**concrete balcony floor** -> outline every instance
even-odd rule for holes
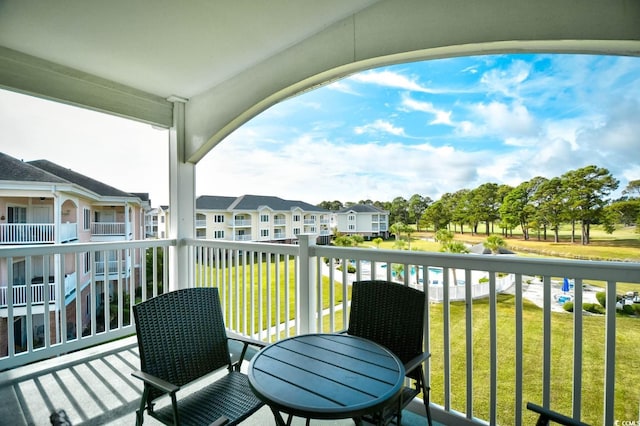
[[[135,425],[135,412],[138,405],[142,387],[141,382],[129,374],[140,367],[136,338],[132,337],[6,371],[0,373],[0,425],[50,425],[49,415],[54,411],[64,409],[73,425]],[[264,407],[242,424],[248,426],[259,426],[275,424],[272,414],[268,407]],[[403,417],[403,426],[422,426],[426,424],[426,419],[413,413],[406,413]],[[348,419],[337,421],[312,421],[311,425],[353,425],[352,421]],[[161,423],[145,415],[145,425],[157,425]],[[295,418],[292,425],[304,425],[304,419]]]

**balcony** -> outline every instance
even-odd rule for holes
[[[617,363],[615,354],[636,353],[636,342],[624,338],[627,327],[637,327],[635,318],[618,318],[612,308],[601,316],[589,316],[579,309],[587,300],[587,283],[600,282],[606,290],[607,306],[615,306],[617,285],[640,285],[640,267],[637,263],[597,262],[363,249],[313,245],[313,238],[302,234],[298,245],[249,243],[190,239],[84,244],[0,248],[0,260],[17,256],[42,256],[57,252],[68,256],[89,251],[144,251],[154,267],[142,269],[129,280],[117,278],[108,298],[94,279],[87,286],[94,296],[83,297],[73,309],[49,315],[43,343],[36,344],[36,330],[26,327],[25,345],[18,350],[14,335],[1,328],[8,349],[0,361],[0,395],[7,395],[4,401],[24,399],[28,418],[44,418],[54,408],[65,408],[76,421],[99,423],[114,418],[131,419],[141,387],[128,373],[138,367],[137,352],[133,338],[106,343],[135,333],[129,313],[131,304],[159,293],[175,265],[159,253],[184,247],[185,286],[214,286],[220,288],[227,327],[236,332],[265,341],[274,341],[288,336],[315,331],[332,332],[344,329],[343,313],[349,310],[349,282],[361,279],[385,279],[424,289],[429,300],[426,345],[432,356],[425,367],[432,390],[432,409],[435,419],[444,424],[533,424],[533,416],[524,408],[528,400],[547,404],[569,415],[573,413],[592,424],[613,424],[614,420],[637,415],[625,401],[638,400],[639,393],[629,366]],[[566,276],[574,279],[574,313],[559,312],[552,294],[560,278]],[[532,307],[524,298],[532,287],[540,288],[542,307]],[[595,327],[603,332],[599,341],[585,341],[585,329]],[[571,406],[557,407],[553,403],[560,392],[571,395]],[[0,315],[12,324],[17,315],[14,306],[7,306]],[[533,321],[540,330],[541,341],[526,339]],[[88,326],[77,336],[75,330],[88,310]],[[593,371],[584,371],[583,364],[593,365],[593,356],[602,360]],[[337,267],[348,263],[355,266],[355,274]],[[262,411],[260,420],[271,422],[270,412]],[[513,324],[508,336],[498,324]],[[43,305],[44,313],[55,313],[55,307]],[[112,309],[99,309],[102,301]],[[154,270],[151,277],[146,276],[146,270]]]
[[[13,223],[9,224],[0,224],[0,244],[30,244],[53,243],[55,242],[55,225],[51,223]]]
[[[249,219],[238,219],[232,221],[231,226],[236,227],[251,227],[252,223],[253,222]]]
[[[126,224],[123,222],[93,222],[91,225],[91,234],[94,236],[124,236],[126,233]]]

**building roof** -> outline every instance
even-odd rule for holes
[[[196,209],[208,210],[249,211],[253,211],[263,207],[267,207],[275,211],[290,211],[295,208],[299,208],[304,211],[325,212],[330,212],[327,210],[299,200],[287,200],[274,196],[244,195],[239,197],[211,196],[201,196],[196,199]]]
[[[387,214],[388,212],[384,210],[378,208],[372,205],[366,204],[357,204],[352,206],[341,209],[336,213],[346,213],[350,212],[363,213],[370,213]]]
[[[58,165],[47,160],[34,160],[27,163],[49,173],[61,178],[68,182],[74,183],[101,196],[134,197],[134,195],[120,190],[96,180]]]
[[[50,173],[27,162],[22,161],[8,155],[0,152],[0,180],[8,181],[31,182],[54,183],[70,183],[69,181]]]

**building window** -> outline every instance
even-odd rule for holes
[[[161,216],[160,221],[161,223],[165,223],[165,217],[163,216]]]
[[[311,215],[310,218],[311,220],[316,221],[316,215]]]
[[[348,229],[351,231],[355,230],[355,225],[351,224],[349,226],[348,224]]]
[[[217,239],[224,239],[224,230],[216,230],[218,231],[214,231],[214,238]]]
[[[269,215],[265,214],[261,214],[260,217],[260,222],[269,222]]]
[[[84,254],[83,252],[83,273],[86,274],[91,270],[91,261],[90,254],[89,252],[85,252]]]
[[[300,235],[300,228],[294,228],[293,230],[293,234],[296,235]]]
[[[7,209],[7,223],[17,224],[22,223],[27,223],[27,210],[25,207],[21,207],[9,206]]]
[[[300,215],[293,215],[293,221],[295,222],[299,222],[300,220]]]
[[[13,262],[12,266],[13,280],[13,285],[26,285],[26,264],[24,259]]]
[[[215,215],[214,218],[214,222],[217,223],[224,223],[224,215]]]
[[[268,237],[269,235],[269,230],[267,229],[261,229],[260,232],[261,237]]]
[[[89,230],[90,228],[91,218],[91,214],[90,209],[84,208],[83,211],[83,229],[85,230]]]
[[[348,218],[349,221],[355,221],[355,215],[349,215]]]

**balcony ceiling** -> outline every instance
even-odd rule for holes
[[[186,99],[186,149],[188,161],[196,162],[224,137],[247,120],[282,99],[334,79],[375,66],[413,60],[483,53],[537,51],[601,53],[640,55],[640,2],[632,0],[584,0],[579,2],[486,0],[478,3],[465,0],[321,0],[221,0],[209,1],[135,0],[92,1],[80,0],[52,0],[45,3],[33,0],[0,0],[0,87],[123,116],[169,128],[172,124],[172,96]]]

